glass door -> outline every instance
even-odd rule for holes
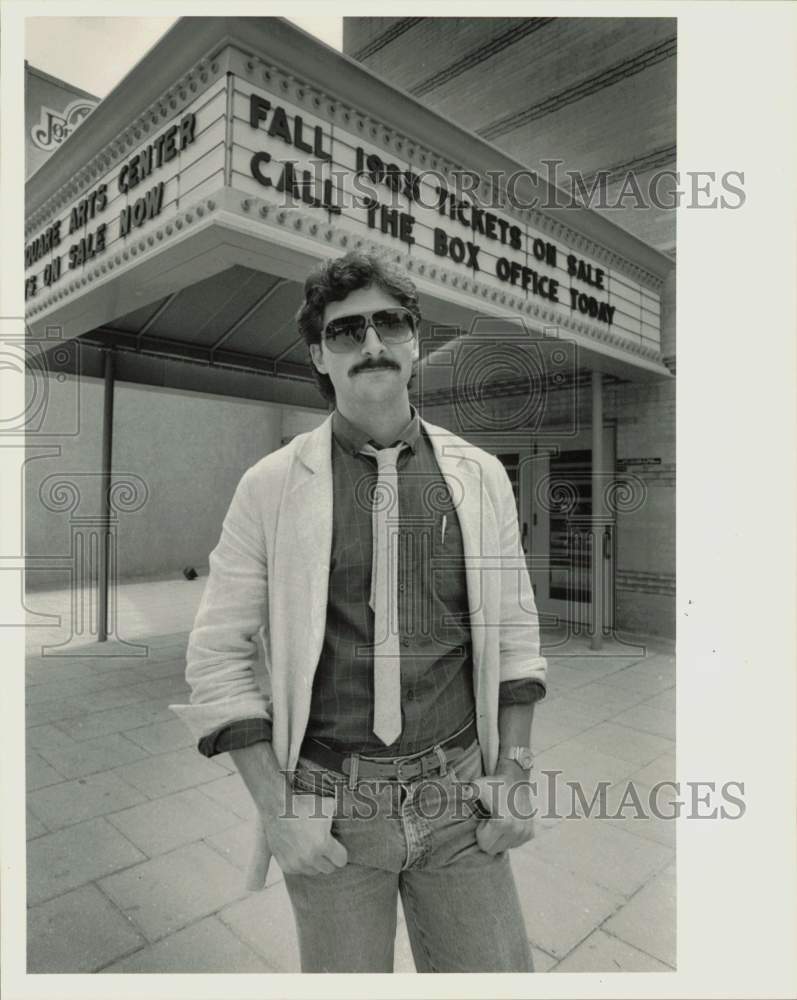
[[[564,621],[591,628],[594,555],[598,551],[603,591],[603,624],[606,631],[613,627],[614,607],[614,525],[608,517],[597,529],[593,522],[591,430],[559,440],[547,436],[526,449],[503,450],[496,448],[494,452],[504,466],[511,481],[518,509],[521,539],[542,624],[554,624]],[[615,465],[614,428],[608,427],[604,435],[605,481],[608,487]]]
[[[592,627],[592,607],[595,578],[592,565],[597,558],[603,594],[603,628],[609,631],[614,625],[614,523],[605,508],[599,525],[593,523],[593,500],[591,431],[587,430],[571,438],[557,440],[549,438],[538,446],[539,451],[533,466],[535,477],[532,499],[533,544],[542,557],[532,567],[538,609],[562,621]],[[600,480],[606,492],[614,475],[615,461],[614,428],[610,427],[603,432],[604,472]]]

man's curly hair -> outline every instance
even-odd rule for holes
[[[324,309],[328,303],[342,301],[353,291],[364,288],[375,287],[390,295],[413,314],[419,330],[421,317],[416,287],[406,272],[384,256],[371,252],[352,251],[342,257],[323,262],[307,277],[304,288],[304,301],[296,316],[298,328],[308,346],[320,343],[322,338]],[[321,392],[327,401],[335,403],[335,392],[330,378],[316,369],[311,357],[311,366]]]

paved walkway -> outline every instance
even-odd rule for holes
[[[185,643],[205,581],[177,580],[119,586],[117,641],[102,645],[71,635],[69,597],[65,591],[27,595],[32,624],[40,614],[63,615],[63,622],[29,630],[27,677],[28,968],[30,972],[298,972],[298,955],[291,911],[279,868],[273,863],[266,890],[251,895],[243,889],[243,869],[248,859],[252,817],[249,797],[226,754],[208,761],[196,752],[187,729],[166,707],[188,697],[183,675]],[[511,853],[538,972],[671,971],[675,966],[675,829],[671,820],[635,818],[633,806],[620,818],[585,818],[565,781],[580,781],[588,802],[597,781],[609,781],[610,812],[616,812],[630,782],[644,804],[655,782],[674,779],[675,667],[671,644],[655,639],[637,647],[611,643],[602,654],[590,654],[585,638],[545,637],[550,664],[549,696],[537,709],[534,727],[537,772],[561,771],[552,790],[541,796],[540,809],[549,812],[555,791],[560,818],[538,818],[536,839]],[[400,909],[395,972],[415,971]]]

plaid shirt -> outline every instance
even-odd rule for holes
[[[399,515],[397,585],[401,672],[402,734],[388,747],[373,735],[373,648],[374,615],[368,604],[371,582],[372,548],[372,516],[370,498],[378,476],[374,457],[359,454],[369,437],[335,411],[332,422],[333,532],[325,638],[313,683],[310,715],[306,735],[338,750],[389,756],[412,754],[438,743],[468,723],[474,715],[470,627],[461,532],[453,501],[414,407],[411,419],[396,441],[407,443],[398,460]],[[231,724],[199,740],[199,751],[209,756],[271,738],[271,723],[262,719],[246,719]],[[534,702],[545,694],[544,687],[533,679],[502,682],[499,694],[499,704]]]

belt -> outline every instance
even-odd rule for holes
[[[440,743],[416,754],[380,759],[356,754],[341,754],[309,737],[302,745],[301,756],[328,769],[343,773],[353,781],[358,777],[405,782],[436,773],[446,774],[447,760],[444,748],[468,748],[478,736],[474,718],[464,728]]]

